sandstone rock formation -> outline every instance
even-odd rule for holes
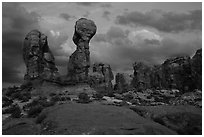
[[[50,80],[55,79],[55,78],[58,74],[58,70],[55,65],[54,58],[53,54],[52,53],[49,48],[47,40],[47,36],[46,36],[39,31],[37,30],[33,30],[27,34],[24,41],[23,48],[23,58],[26,65],[26,69],[27,69],[26,73],[24,77],[25,81],[29,81],[33,79],[43,79]]]
[[[129,75],[125,73],[117,73],[115,77],[115,84],[114,88],[117,92],[118,93],[128,92],[126,91],[131,88],[132,76]]]
[[[73,36],[73,40],[77,47],[75,52],[70,56],[68,64],[68,72],[67,77],[71,79],[70,80],[78,82],[83,82],[87,81],[88,77],[88,70],[90,66],[90,56],[89,47],[89,43],[92,37],[95,35],[96,31],[96,27],[95,23],[91,20],[85,19],[86,18],[82,18],[77,21],[76,22],[75,27],[75,31]]]
[[[111,65],[100,63],[95,63],[94,65],[93,63],[93,68],[92,73],[89,74],[89,78],[91,86],[96,87],[101,86],[105,88],[106,89],[110,89],[108,90],[112,89],[112,82],[110,82],[114,79],[111,67],[109,66]]]
[[[202,49],[199,49],[192,58],[191,60],[192,74],[193,83],[195,87],[196,88],[202,90]]]
[[[133,66],[134,70],[134,77],[132,82],[132,86],[139,90],[144,90],[149,88],[162,89],[178,89],[184,92],[187,92],[192,91],[195,89],[201,89],[202,87],[202,51],[200,48],[193,57],[192,59],[188,56],[172,57],[174,58],[167,59],[163,64],[159,65],[152,66],[148,66],[141,62],[137,63],[136,61]]]
[[[190,57],[186,56],[184,57],[177,57],[169,59],[166,60],[162,65],[163,78],[162,82],[162,86],[166,88],[174,89],[178,89],[184,91],[189,91],[187,90],[191,89],[191,80],[192,82],[191,74]]]
[[[145,64],[141,62],[135,62],[133,65],[134,73],[134,77],[132,83],[132,85],[138,89],[139,90],[143,90],[151,87],[150,82],[151,67],[150,67]]]

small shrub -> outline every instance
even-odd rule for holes
[[[89,103],[90,102],[90,98],[87,93],[82,92],[82,94],[81,92],[78,96],[79,100],[79,103]]]
[[[55,93],[50,93],[49,96],[52,97],[58,95]]]
[[[39,115],[36,120],[36,124],[38,124],[42,123],[42,121],[48,116],[44,113],[43,113]]]
[[[39,112],[40,114],[43,109],[43,106],[39,105],[35,105],[37,106],[32,106],[28,111],[28,117],[34,117],[38,116]]]
[[[98,93],[98,92],[94,94],[93,97],[100,100],[101,99],[102,99],[104,95],[102,93]]]
[[[3,96],[2,99],[2,107],[10,106],[13,102],[12,100],[5,96]]]
[[[20,118],[21,116],[21,111],[20,107],[16,104],[14,105],[13,105],[3,111],[2,110],[2,114],[11,114],[11,117],[16,118]]]

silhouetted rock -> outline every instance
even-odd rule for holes
[[[192,74],[193,83],[195,87],[196,88],[202,90],[202,49],[198,49],[200,50],[197,50],[195,54],[192,58],[191,60]]]
[[[131,86],[132,78],[130,75],[123,73],[117,73],[115,77],[115,83],[116,83],[114,87],[114,89],[115,89],[117,93],[123,93],[129,91],[127,90],[133,86]]]
[[[38,79],[43,79],[50,80],[55,79],[56,76],[58,76],[58,70],[55,65],[54,58],[54,57],[49,48],[47,40],[47,36],[46,36],[39,31],[37,30],[33,30],[27,34],[24,41],[23,48],[23,58],[26,65],[26,68],[27,70],[25,75],[24,78],[26,81],[31,81],[29,80],[40,78]]]
[[[78,82],[86,82],[88,78],[88,70],[90,66],[90,58],[89,43],[92,37],[95,35],[96,31],[96,27],[95,23],[91,20],[85,19],[86,18],[82,18],[77,21],[76,22],[75,27],[75,31],[73,36],[73,40],[77,47],[74,53],[70,56],[68,64],[68,72],[67,76],[70,80]]]

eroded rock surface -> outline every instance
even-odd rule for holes
[[[202,49],[199,49],[192,58],[191,61],[192,71],[192,75],[193,83],[195,87],[196,88],[201,90],[202,88]]]
[[[74,53],[70,56],[68,64],[68,73],[67,75],[70,80],[78,82],[82,82],[87,81],[88,77],[88,72],[90,65],[90,58],[89,43],[92,37],[95,35],[96,31],[96,27],[95,23],[91,20],[85,19],[86,18],[82,18],[77,21],[76,22],[75,27],[75,31],[73,36],[73,40],[77,47]]]
[[[94,63],[96,64],[93,64],[93,67],[91,73],[89,75],[89,81],[92,87],[102,87],[106,90],[112,90],[113,86],[112,85],[112,81],[114,78],[111,67],[109,64],[98,63]]]
[[[23,58],[26,65],[26,73],[24,77],[25,81],[29,81],[33,79],[38,79],[36,78],[50,80],[57,78],[55,77],[59,75],[58,72],[58,70],[55,65],[54,57],[52,53],[49,48],[47,40],[47,36],[46,36],[39,31],[37,30],[33,30],[27,34],[24,41],[23,48]]]
[[[130,89],[131,88],[132,76],[125,73],[117,73],[115,77],[115,84],[116,82],[114,89],[118,92],[116,93],[120,93],[127,92],[129,88]]]

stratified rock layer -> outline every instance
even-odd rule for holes
[[[25,81],[29,81],[33,79],[42,79],[51,80],[56,78],[57,75],[58,77],[58,70],[55,65],[54,58],[53,54],[52,53],[49,48],[47,40],[47,36],[46,36],[39,31],[37,30],[33,30],[27,34],[24,41],[23,48],[23,58],[26,65],[26,73],[24,77]]]
[[[77,47],[75,52],[71,55],[68,64],[68,73],[67,75],[70,80],[78,82],[83,82],[87,81],[88,77],[88,70],[90,66],[90,56],[89,47],[89,43],[92,37],[95,35],[96,31],[96,27],[95,23],[91,20],[85,19],[86,18],[82,18],[77,21],[76,22],[75,27],[75,31],[73,36],[73,40]]]

